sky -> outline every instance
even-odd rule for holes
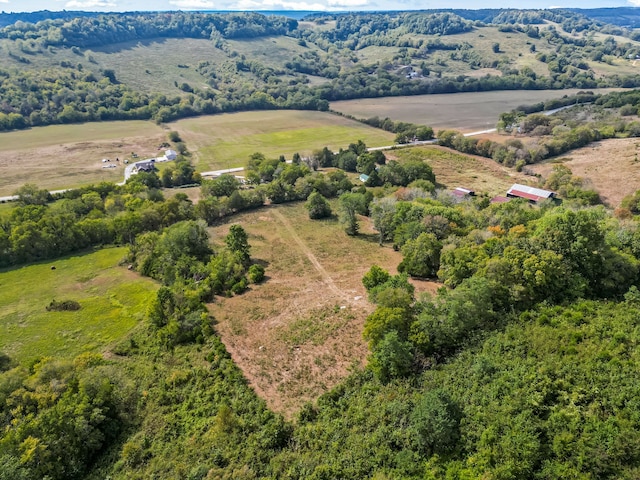
[[[0,11],[11,12],[26,12],[42,10],[60,11],[67,10],[100,11],[105,12],[183,10],[306,10],[330,11],[434,9],[439,8],[552,8],[563,7],[586,8],[630,6],[640,6],[640,0],[485,0],[481,1],[463,0],[0,0]]]

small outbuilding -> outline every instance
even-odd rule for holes
[[[537,188],[519,184],[514,184],[507,192],[507,197],[512,198],[522,198],[527,200],[533,203],[536,203],[543,200],[555,198],[556,194],[555,192],[545,190]]]
[[[490,201],[491,204],[497,204],[509,202],[512,199],[502,196],[494,196]]]
[[[475,191],[468,189],[460,187],[456,187],[452,192],[453,195],[460,198],[465,198],[471,196],[475,196]]]
[[[165,156],[169,161],[174,160],[177,158],[177,152],[171,149],[167,149],[165,152]]]

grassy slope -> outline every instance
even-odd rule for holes
[[[140,277],[118,264],[126,252],[126,248],[108,248],[91,253],[81,254],[8,270],[0,271],[0,350],[20,362],[26,362],[37,357],[54,355],[70,358],[82,352],[99,350],[119,339],[143,318],[150,295],[157,288],[155,282]],[[49,312],[44,308],[53,300],[77,300],[82,308],[75,312]],[[57,269],[51,270],[53,264]]]
[[[261,112],[246,112],[185,119],[169,124],[169,129],[178,131],[191,150],[197,153],[197,166],[199,170],[216,169],[243,166],[252,153],[261,152],[268,157],[277,157],[283,153],[289,160],[293,153],[308,154],[313,150],[327,146],[336,151],[359,139],[371,146],[390,145],[395,135],[341,117],[322,112],[306,111],[263,111]]]

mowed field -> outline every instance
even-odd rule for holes
[[[161,127],[149,121],[128,121],[46,126],[23,131],[0,133],[0,196],[10,195],[26,183],[33,183],[42,188],[53,190],[78,187],[103,181],[123,182],[124,158],[132,160],[131,153],[135,152],[139,159],[158,156],[158,145],[166,141],[169,129],[179,131],[200,171],[233,167],[244,166],[252,153],[261,152],[269,157],[284,154],[289,158],[295,153],[308,154],[313,150],[327,146],[335,150],[361,139],[371,146],[392,145],[394,135],[339,116],[323,112],[286,110],[233,113],[184,119]],[[117,168],[104,169],[102,158],[109,158]]]
[[[168,124],[169,129],[178,131],[190,150],[195,153],[196,165],[199,171],[203,171],[244,166],[252,153],[261,152],[269,158],[276,158],[282,154],[289,160],[296,151],[303,156],[326,146],[335,151],[361,139],[369,146],[381,146],[393,144],[395,135],[339,116],[324,112],[309,111],[281,110],[234,113],[185,119]]]
[[[602,200],[607,206],[614,208],[618,207],[622,199],[640,189],[640,162],[638,158],[640,151],[640,140],[636,138],[629,138],[625,139],[612,139],[604,140],[570,152],[565,156],[527,167],[532,171],[545,177],[549,175],[555,165],[561,163],[570,169],[575,176],[582,177],[585,181],[585,186],[595,189],[599,193]]]
[[[330,106],[332,110],[364,119],[376,116],[383,118],[388,117],[393,120],[410,122],[430,126],[436,131],[443,129],[454,129],[465,133],[494,128],[501,114],[522,105],[529,105],[578,93],[579,89],[560,90],[519,90],[426,95],[361,99],[333,102]],[[604,93],[620,89],[597,89],[592,91]]]
[[[126,248],[107,248],[95,252],[77,255],[12,269],[0,271],[0,350],[19,362],[25,363],[42,356],[59,356],[70,358],[87,351],[100,351],[121,338],[145,317],[147,305],[158,286],[154,281],[139,276],[125,267],[118,265],[126,252]],[[74,300],[80,303],[81,309],[77,311],[59,312],[46,312],[46,308],[53,299],[59,301]]]
[[[118,121],[67,125],[57,125],[33,128],[28,130],[0,133],[0,196],[10,195],[26,183],[33,183],[42,188],[53,190],[77,187],[102,181],[115,182],[124,181],[124,158],[131,158],[131,152],[136,152],[142,158],[158,155],[157,145],[167,140],[166,131],[152,122],[140,121]],[[103,168],[102,158],[109,158],[117,168]],[[120,163],[114,162],[119,157]]]
[[[265,208],[230,218],[229,223],[212,228],[213,237],[221,240],[233,223],[240,223],[248,233],[252,257],[266,266],[267,280],[262,284],[253,286],[243,295],[221,300],[209,307],[217,322],[216,329],[234,359],[258,394],[265,398],[270,408],[290,416],[305,402],[314,399],[334,386],[349,373],[352,365],[363,365],[368,354],[368,348],[362,337],[364,320],[375,308],[367,299],[361,279],[374,263],[395,273],[402,256],[388,245],[381,247],[368,219],[361,218],[361,236],[347,237],[336,219],[318,221],[310,220],[302,202]],[[434,291],[437,285],[429,282],[417,282],[417,291]]]

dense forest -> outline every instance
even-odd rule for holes
[[[355,98],[515,89],[547,89],[639,86],[640,78],[628,61],[640,53],[640,46],[632,29],[601,23],[577,12],[554,10],[499,10],[341,14],[315,14],[300,22],[283,17],[246,13],[211,14],[182,12],[103,14],[79,16],[26,17],[0,28],[0,131],[52,124],[121,119],[151,119],[162,123],[179,117],[243,110],[285,108],[328,110],[330,101]],[[154,74],[148,67],[143,73],[121,68],[116,51],[149,42],[160,42],[169,39],[208,42],[208,58],[185,57],[185,63],[157,65],[177,72],[166,75],[160,92],[147,87]],[[249,42],[263,38],[263,53]],[[518,50],[500,49],[517,39]],[[143,78],[129,79],[133,73]]]

